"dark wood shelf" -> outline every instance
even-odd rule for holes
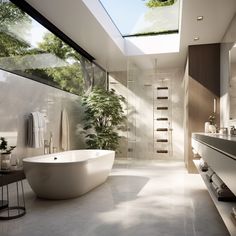
[[[5,185],[13,183],[17,181],[25,179],[25,175],[23,170],[22,169],[20,170],[15,170],[5,171],[1,170],[0,173],[0,187]]]
[[[157,87],[157,90],[168,90],[168,87]]]

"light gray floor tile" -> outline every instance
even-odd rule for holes
[[[131,162],[117,161],[111,174],[107,182],[85,195],[72,200],[54,201],[43,200],[36,197],[25,181],[26,191],[27,214],[23,217],[15,220],[0,222],[0,236],[124,236],[216,236],[225,236],[229,235],[227,230],[212,201],[199,175],[188,175],[182,162],[170,161],[141,161]]]

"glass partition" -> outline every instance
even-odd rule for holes
[[[80,95],[90,90],[92,86],[97,86],[95,85],[106,87],[106,72],[80,54],[75,50],[20,9],[10,1],[4,0],[6,1],[0,1],[0,68],[29,78],[58,88],[75,94]]]

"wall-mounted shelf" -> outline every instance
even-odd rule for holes
[[[168,90],[168,87],[157,87],[157,90]]]
[[[172,121],[171,123],[172,118],[172,114],[171,91],[171,80],[168,78],[163,78],[158,80],[154,86],[153,95],[153,113],[154,123],[153,136],[154,140],[153,141],[153,147],[154,157],[159,158],[168,158],[172,156],[172,134],[171,129]]]
[[[160,153],[168,153],[168,150],[158,150],[155,152]]]
[[[157,139],[156,142],[168,142],[168,139]]]
[[[168,118],[167,117],[164,117],[160,118],[156,118],[157,121],[168,121]]]
[[[156,131],[163,132],[167,132],[168,130],[168,128],[157,128]]]

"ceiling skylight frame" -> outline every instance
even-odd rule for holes
[[[106,1],[104,0],[98,0],[105,12],[115,27],[123,38],[149,36],[154,36],[172,34],[178,34],[180,29],[179,30],[180,23],[179,25],[180,19],[180,7],[181,0],[175,0],[175,2],[174,4],[170,6],[159,7],[158,6],[158,11],[159,9],[163,10],[167,9],[169,7],[169,10],[175,3],[177,8],[176,11],[178,12],[175,12],[177,21],[174,23],[176,24],[175,27],[167,29],[161,30],[150,30],[146,32],[143,31],[134,33],[124,33],[118,24],[105,5],[103,1]],[[156,23],[154,20],[151,24]],[[145,16],[143,12],[142,18],[143,17]],[[153,11],[151,8],[149,12]],[[144,2],[141,3],[145,4]],[[145,15],[147,12],[146,10]]]

